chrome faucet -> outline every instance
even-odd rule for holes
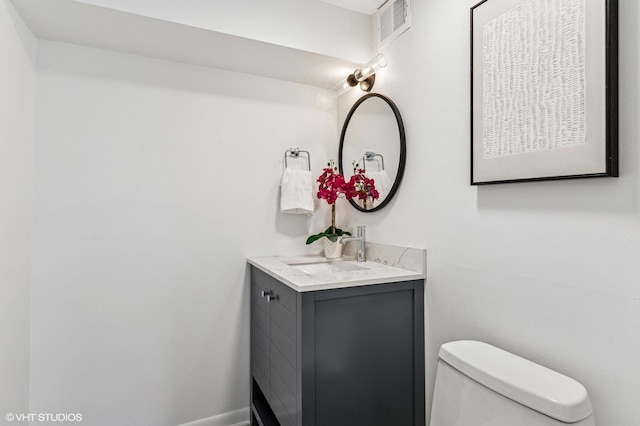
[[[366,225],[358,225],[357,230],[356,237],[343,237],[339,242],[344,243],[351,241],[358,241],[357,250],[357,262],[366,262]]]

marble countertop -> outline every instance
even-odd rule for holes
[[[347,254],[339,260],[329,261],[324,257],[316,255],[288,256],[268,256],[252,257],[248,259],[248,263],[252,265],[299,292],[333,289],[385,283],[407,281],[426,278],[426,250],[376,243],[367,242],[367,251],[368,261],[359,263]],[[326,263],[329,268],[338,270],[322,271],[311,273],[303,271],[305,265],[316,265]],[[331,268],[332,263],[337,268]]]

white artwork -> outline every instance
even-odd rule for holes
[[[557,149],[586,143],[585,65],[585,0],[530,0],[485,24],[483,30],[483,157],[487,159]]]

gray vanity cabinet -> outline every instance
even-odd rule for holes
[[[424,311],[423,306],[424,280],[418,280],[317,291],[297,292],[255,267],[251,267],[251,424],[265,426],[424,426]]]

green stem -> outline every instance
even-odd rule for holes
[[[336,203],[332,204],[332,220],[331,233],[334,234],[336,233],[336,224],[335,226],[336,220],[336,209],[335,204]]]

